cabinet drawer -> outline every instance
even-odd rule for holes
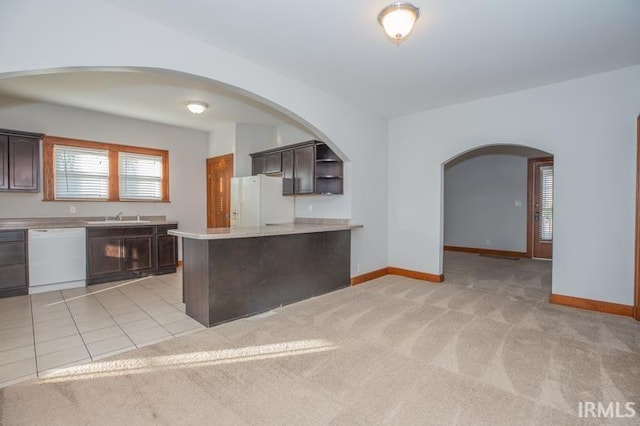
[[[17,265],[0,267],[0,289],[5,289],[15,287],[22,287],[26,286],[26,267],[23,263],[22,265]]]
[[[25,242],[9,242],[7,243],[0,243],[0,266],[17,265],[23,265],[23,269],[26,263],[25,246]]]
[[[0,242],[21,241],[25,241],[25,231],[19,230],[21,231],[0,231]]]
[[[87,228],[87,237],[102,237],[125,236],[152,236],[154,232],[153,226],[135,227],[116,227],[105,227]]]

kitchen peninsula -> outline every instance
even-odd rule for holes
[[[350,253],[351,229],[360,227],[345,223],[298,223],[257,227],[213,228],[192,232],[188,230],[172,230],[168,233],[183,238],[183,291],[187,314],[207,327],[239,318],[261,313],[277,307],[349,286],[350,280]]]

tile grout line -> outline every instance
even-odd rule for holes
[[[141,311],[143,312],[159,326],[171,336],[166,339],[168,339],[171,337],[177,337],[168,330],[154,318],[154,316],[150,314],[132,298],[121,290],[120,286],[112,287],[119,292]],[[131,336],[127,333],[115,319],[107,307],[96,297],[96,298],[101,305],[117,325],[132,343],[138,349],[142,347],[150,344],[151,343],[146,343],[141,346],[135,343]],[[182,312],[175,308],[172,304],[168,302],[162,297],[158,296],[161,300],[174,308],[178,312]],[[149,290],[141,284],[140,286],[146,291],[153,294],[157,296],[156,294]],[[136,279],[135,281],[140,281],[153,278],[155,278],[151,276],[140,279]],[[135,330],[138,331],[148,330],[149,329]],[[164,284],[166,283],[161,280]]]
[[[78,333],[83,343],[85,349],[91,360],[93,361],[93,358],[82,335],[77,324],[76,319],[71,311],[67,302],[67,300],[63,292],[61,290],[60,292],[66,307],[70,315]]]
[[[131,342],[137,349],[137,346],[126,332],[121,326],[115,319],[115,318],[109,310],[103,303],[99,298],[92,293],[92,295],[103,308],[107,313],[111,319],[122,332]],[[93,356],[87,346],[87,350],[92,360],[95,360]],[[119,288],[114,286],[110,288],[122,293]],[[101,354],[95,356],[98,357],[105,354]],[[108,340],[107,338],[102,340]]]
[[[168,333],[173,337],[175,337],[176,336],[172,333],[161,324],[150,314],[142,307],[139,305],[131,298],[125,293],[121,291],[122,294],[126,297],[136,306],[158,324],[159,328],[160,327]],[[182,313],[182,312],[176,309],[172,304],[168,302],[163,298],[159,296],[158,296],[162,301],[173,307],[177,311]],[[143,286],[147,292],[148,291],[157,296],[156,294],[147,289]],[[137,344],[133,343],[139,348]],[[160,280],[160,281],[164,283],[164,281]]]
[[[33,295],[29,294],[29,307],[31,315],[31,322],[33,342],[33,353],[36,377],[39,377],[38,361],[37,357],[35,329],[35,320],[33,312],[33,305],[32,296]]]

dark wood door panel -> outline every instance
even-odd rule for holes
[[[139,271],[152,270],[153,266],[152,248],[153,240],[151,237],[136,237],[130,238],[128,237],[124,239],[125,267],[125,271]]]
[[[26,262],[25,246],[25,242],[8,242],[0,244],[0,266],[8,265],[25,264]]]
[[[14,265],[10,266],[0,267],[0,289],[4,289],[16,287],[27,287],[26,268],[26,264],[21,265]]]
[[[294,159],[292,150],[289,150],[282,152],[282,162],[283,184],[283,195],[294,195]]]
[[[266,157],[267,156],[260,156],[252,158],[252,175],[262,174],[266,173],[267,164]]]
[[[265,173],[269,174],[274,173],[278,173],[282,171],[282,165],[281,152],[270,154],[266,156],[266,160]]]
[[[158,269],[171,268],[175,268],[177,261],[177,237],[167,235],[163,236],[157,236],[158,264]]]
[[[124,250],[122,237],[92,237],[87,239],[88,247],[88,277],[96,277],[113,274],[117,274],[123,271],[123,266]]]
[[[38,184],[39,174],[39,139],[17,136],[10,136],[9,141],[9,185],[10,189],[24,191],[37,191],[39,186]]]
[[[4,189],[5,190],[9,188],[9,181],[8,158],[8,142],[9,138],[8,135],[0,135],[0,190]]]
[[[294,190],[295,194],[310,194],[314,192],[315,172],[314,147],[311,146],[294,149]]]

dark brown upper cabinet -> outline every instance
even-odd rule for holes
[[[283,195],[304,195],[321,194],[326,195],[343,194],[343,161],[325,143],[313,140],[296,144],[251,154],[252,160],[252,174],[274,174],[281,175],[283,179]]]
[[[38,134],[7,130],[0,129],[0,191],[25,192],[39,192],[39,168],[40,142],[42,135]]]
[[[313,194],[315,190],[315,181],[314,176],[315,172],[314,149],[314,145],[294,149],[294,191],[296,195]]]
[[[252,175],[265,174],[266,168],[266,156],[260,156],[252,158]]]
[[[282,161],[281,152],[277,152],[269,154],[258,156],[252,158],[252,175],[263,174],[280,174],[282,171]]]
[[[282,166],[283,188],[283,195],[294,195],[294,157],[293,150],[282,151]]]
[[[341,159],[324,143],[319,143],[315,145],[315,192],[321,194],[329,195],[330,194],[343,194],[343,164]]]

